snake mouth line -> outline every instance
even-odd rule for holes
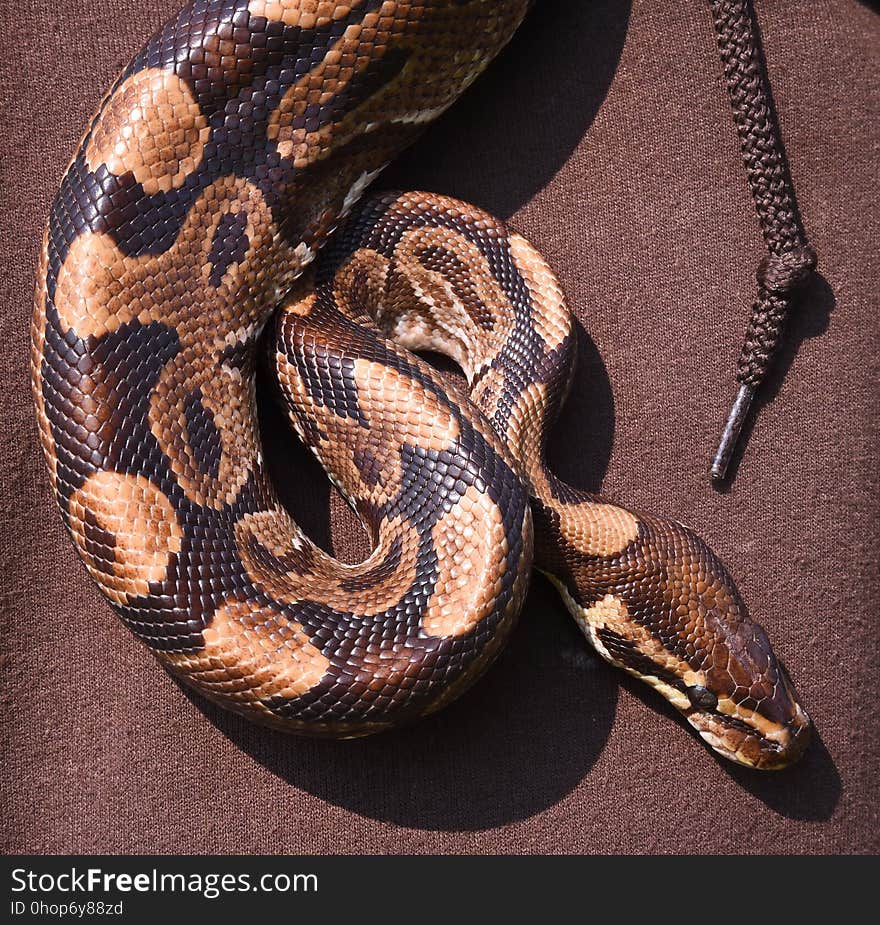
[[[792,712],[792,718],[784,723],[775,723],[770,731],[763,731],[741,718],[728,715],[716,710],[707,711],[694,708],[682,711],[683,715],[710,747],[724,757],[742,765],[762,770],[781,770],[797,762],[804,753],[811,739],[812,729],[810,718],[800,705],[795,703]]]

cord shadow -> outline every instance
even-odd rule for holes
[[[754,428],[763,408],[775,401],[779,394],[783,383],[804,341],[824,334],[828,328],[831,314],[836,306],[836,298],[832,287],[821,273],[816,272],[800,292],[792,308],[777,356],[765,380],[760,386],[744,425],[742,433],[735,449],[725,479],[713,482],[716,491],[725,494],[729,492],[736,477]]]

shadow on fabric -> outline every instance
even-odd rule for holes
[[[617,680],[588,650],[573,621],[561,612],[549,583],[536,577],[513,640],[484,678],[456,702],[439,713],[412,726],[364,739],[337,741],[294,737],[256,726],[213,705],[179,684],[184,693],[224,735],[283,782],[362,815],[414,828],[455,831],[488,829],[527,818],[552,806],[579,784],[605,746],[617,703]]]
[[[458,103],[378,179],[377,186],[390,189],[423,189],[455,196],[506,220],[549,182],[582,139],[604,101],[618,65],[629,25],[631,0],[594,0],[588,3],[565,0],[540,0],[506,49]]]

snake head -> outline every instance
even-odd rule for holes
[[[751,619],[732,619],[729,613],[721,619],[724,632],[707,653],[711,665],[703,673],[705,684],[685,683],[684,692],[687,704],[679,696],[673,702],[704,740],[719,754],[740,764],[764,770],[782,769],[798,760],[804,752],[811,738],[811,721],[800,703],[787,673],[775,656],[765,631]],[[706,614],[707,623],[714,622],[712,615]]]
[[[751,619],[733,581],[718,558],[698,536],[680,524],[658,518],[638,516],[638,536],[619,555],[610,557],[598,568],[595,559],[587,564],[592,578],[577,583],[592,602],[585,606],[576,602],[579,625],[605,660],[648,683],[674,705],[714,751],[736,763],[764,770],[780,769],[794,763],[804,752],[811,737],[811,723],[784,668],[777,659],[764,629]]]

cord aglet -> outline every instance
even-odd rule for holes
[[[721,480],[725,478],[734,452],[738,442],[755,394],[753,388],[743,383],[740,388],[733,403],[717,450],[709,471],[712,480]]]

